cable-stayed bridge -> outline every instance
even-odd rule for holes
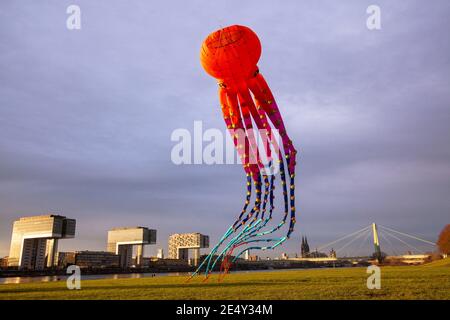
[[[420,237],[385,226],[373,223],[365,227],[354,232],[350,233],[330,242],[320,246],[306,254],[301,258],[297,258],[294,260],[321,261],[333,261],[341,259],[352,260],[370,259],[383,260],[385,256],[396,257],[406,260],[422,259],[426,257],[426,254],[436,250],[436,244]]]

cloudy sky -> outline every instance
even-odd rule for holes
[[[285,1],[275,7],[275,1],[177,1],[60,0],[46,1],[3,0],[0,4],[0,256],[8,254],[12,223],[17,217],[53,212],[77,219],[77,239],[61,241],[60,250],[105,250],[107,230],[112,227],[140,225],[158,229],[158,244],[147,249],[150,256],[159,247],[166,248],[169,233],[198,232],[210,235],[213,244],[240,211],[245,192],[245,178],[241,165],[174,165],[169,156],[175,143],[170,140],[171,133],[178,128],[193,130],[194,120],[203,120],[203,128],[225,128],[218,103],[216,82],[201,69],[198,52],[202,41],[212,31],[231,24],[248,25],[259,35],[264,49],[259,66],[276,96],[290,135],[300,153],[297,171],[298,223],[294,238],[275,254],[298,251],[300,235],[306,233],[313,248],[375,222],[434,241],[442,227],[450,220],[450,44],[448,40],[450,4],[447,0],[425,1]],[[68,30],[66,9],[72,3],[81,7],[81,30]],[[381,7],[381,30],[368,30],[366,9],[372,3]]]

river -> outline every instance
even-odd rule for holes
[[[133,279],[153,277],[170,276],[188,276],[191,274],[188,272],[170,272],[168,273],[134,273],[112,274],[97,274],[81,275],[81,280],[111,279]],[[51,276],[28,276],[6,277],[0,278],[0,284],[17,284],[39,282],[66,281],[69,275],[53,275]],[[231,271],[230,273],[242,273],[265,272],[275,272],[293,270],[306,270],[310,268],[294,268],[292,269],[276,269],[254,270]]]

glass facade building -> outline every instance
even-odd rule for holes
[[[123,227],[121,228],[115,228],[109,231],[108,234],[107,251],[116,254],[120,256],[120,266],[123,268],[127,268],[133,266],[133,248],[136,248],[136,257],[135,262],[136,266],[143,266],[144,245],[152,244],[156,244],[156,230],[145,228],[147,227]]]
[[[27,217],[23,217],[14,222],[11,243],[10,252],[8,260],[8,266],[29,270],[42,270],[46,267],[54,267],[57,263],[56,258],[59,239],[70,238],[75,237],[76,219],[69,219],[63,216],[50,214],[46,215]]]

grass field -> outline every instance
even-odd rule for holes
[[[82,290],[67,290],[65,281],[41,283],[13,284],[0,285],[0,299],[259,299],[397,299],[450,299],[450,258],[422,266],[394,267],[381,267],[381,289],[368,290],[366,284],[368,275],[365,268],[295,270],[287,271],[243,273],[229,274],[222,283],[217,283],[217,275],[213,276],[207,283],[202,282],[202,277],[195,278],[189,283],[185,283],[187,277],[171,276],[165,276],[152,278],[105,280],[86,280],[81,282]]]

